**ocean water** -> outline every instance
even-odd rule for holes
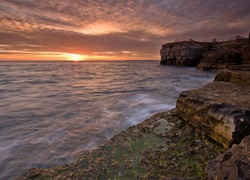
[[[103,61],[89,62],[0,62],[0,179],[11,179],[23,173],[30,168],[35,167],[48,168],[72,162],[82,155],[86,151],[94,148],[106,142],[113,136],[131,126],[141,122],[152,115],[154,113],[164,111],[174,108],[179,93],[186,90],[200,87],[207,83],[212,81],[214,77],[214,73],[195,70],[196,68],[160,66],[158,61]]]

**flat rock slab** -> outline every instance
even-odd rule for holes
[[[181,117],[186,121],[193,125],[199,133],[200,133],[211,138],[226,148],[230,147],[233,143],[239,144],[244,137],[250,134],[250,86],[232,83],[224,82],[213,82],[199,89],[186,91],[182,92],[179,97],[177,101],[177,110]]]
[[[85,154],[75,162],[70,164],[49,169],[32,169],[28,171],[23,175],[17,179],[21,180],[32,179],[106,179],[192,179],[207,179],[205,168],[208,160],[215,158],[219,154],[226,150],[216,145],[205,140],[200,139],[200,136],[196,136],[195,129],[180,118],[174,109],[171,111],[157,114],[139,124],[134,126],[112,138],[109,142]]]

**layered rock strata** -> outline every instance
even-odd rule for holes
[[[197,132],[202,134],[211,138],[221,145],[226,148],[230,147],[234,143],[240,143],[244,136],[249,135],[250,131],[250,100],[249,102],[250,86],[248,85],[240,85],[231,83],[221,82],[213,82],[199,89],[187,91],[181,93],[177,101],[177,110],[181,117],[196,128]]]
[[[214,159],[209,161],[206,170],[210,180],[231,179],[250,179],[250,102],[250,71],[236,71],[222,70],[216,76],[214,82],[206,85],[199,89],[187,91],[180,94],[177,103],[177,111],[184,120],[193,125],[198,133],[203,135],[203,137],[208,137],[212,139],[217,143],[221,144],[223,147],[229,149],[224,153]]]

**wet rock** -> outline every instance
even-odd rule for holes
[[[181,179],[207,179],[205,171],[206,163],[210,158],[224,152],[223,149],[207,141],[200,139],[195,134],[194,128],[183,121],[176,112],[176,109],[168,112],[160,113],[154,115],[150,118],[139,124],[131,127],[112,138],[109,142],[87,153],[76,161],[70,164],[64,166],[60,166],[50,169],[33,169],[28,171],[17,179],[27,180],[28,179]],[[166,136],[172,133],[175,136]]]
[[[225,153],[208,162],[208,164],[206,168],[206,173],[209,175],[210,179],[240,179],[245,180],[250,179],[250,136],[248,136],[238,145],[233,145],[233,147],[225,152]]]
[[[249,99],[250,91],[250,86],[238,84],[222,82],[214,82],[206,85],[200,89],[185,91],[181,93],[177,101],[177,111],[182,118],[186,121],[191,124],[195,127],[197,132],[214,140],[225,148],[231,147],[230,146],[235,143],[238,144],[244,137],[250,134],[250,103]]]

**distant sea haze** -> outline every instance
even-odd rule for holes
[[[114,135],[131,126],[141,122],[154,113],[162,111],[166,111],[175,107],[176,100],[180,92],[189,89],[197,88],[213,80],[215,74],[210,72],[198,71],[193,68],[160,66],[158,61],[101,61],[97,62],[0,62],[0,175],[0,179],[11,179],[23,173],[30,168],[35,167],[39,167],[46,168],[69,163],[81,156],[84,152],[104,143]]]

